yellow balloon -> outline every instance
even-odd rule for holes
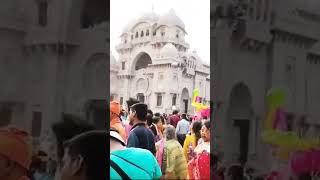
[[[277,146],[281,148],[286,148],[292,150],[298,151],[299,150],[308,150],[308,149],[320,147],[319,144],[319,139],[303,139],[299,138],[297,134],[294,132],[282,132],[275,130],[271,129],[273,130],[267,130],[262,133],[262,138],[264,142]]]
[[[283,105],[285,100],[285,93],[282,89],[278,88],[273,88],[269,90],[267,94],[267,101],[269,106],[278,107]]]

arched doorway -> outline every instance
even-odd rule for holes
[[[143,52],[139,54],[138,54],[136,58],[136,62],[134,66],[134,69],[137,70],[142,69],[148,67],[149,64],[152,64],[152,60],[150,56],[147,53]]]
[[[181,109],[183,113],[188,113],[189,105],[189,92],[187,88],[185,88],[182,90],[181,99]]]
[[[106,9],[109,9],[108,1],[102,0],[85,0],[83,4],[83,8],[81,14],[81,27],[84,28],[89,28],[102,23],[103,22],[107,22],[108,16]]]
[[[108,72],[108,64],[107,58],[108,60],[108,55],[103,53],[98,53],[91,56],[83,67],[83,75],[82,73],[83,79],[82,90],[83,96],[86,100],[85,108],[86,116],[87,120],[94,123],[98,129],[106,128],[105,124],[107,119],[107,111],[106,106],[107,102],[107,98],[109,98],[110,94],[107,94]]]
[[[234,133],[228,137],[233,147],[230,147],[233,156],[237,156],[232,160],[237,160],[242,163],[246,163],[248,159],[249,146],[250,142],[249,143],[250,127],[252,125],[251,121],[253,113],[252,108],[252,100],[250,91],[248,87],[243,83],[239,83],[232,87],[228,111],[228,127],[232,128],[229,132]]]

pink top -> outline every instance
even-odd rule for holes
[[[129,133],[132,127],[130,124],[126,123],[124,124],[126,133],[129,137]],[[127,140],[128,139],[124,140],[127,141]]]

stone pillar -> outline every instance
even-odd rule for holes
[[[42,100],[43,108],[43,116],[42,133],[46,132],[46,130],[50,128],[50,127],[53,122],[57,121],[58,117],[57,106],[57,70],[59,57],[56,51],[58,47],[54,46],[50,46],[46,48],[46,50],[42,52],[43,61],[45,61],[45,68],[43,92],[44,95]]]

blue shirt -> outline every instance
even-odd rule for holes
[[[176,134],[186,134],[188,133],[190,124],[187,120],[183,119],[179,121],[176,128]]]
[[[155,137],[153,133],[150,129],[145,127],[145,123],[138,123],[132,127],[131,131],[130,131],[127,143],[127,147],[132,147],[145,149],[149,150],[152,154],[155,154],[156,153],[155,142]]]
[[[156,159],[155,159],[154,155],[151,154],[150,151],[138,148],[128,148],[124,150],[120,150],[112,151],[110,155],[110,159],[114,161],[130,178],[134,180],[155,179],[159,179],[162,175],[161,170]],[[110,179],[113,180],[120,180],[121,176],[111,167],[110,168]]]

